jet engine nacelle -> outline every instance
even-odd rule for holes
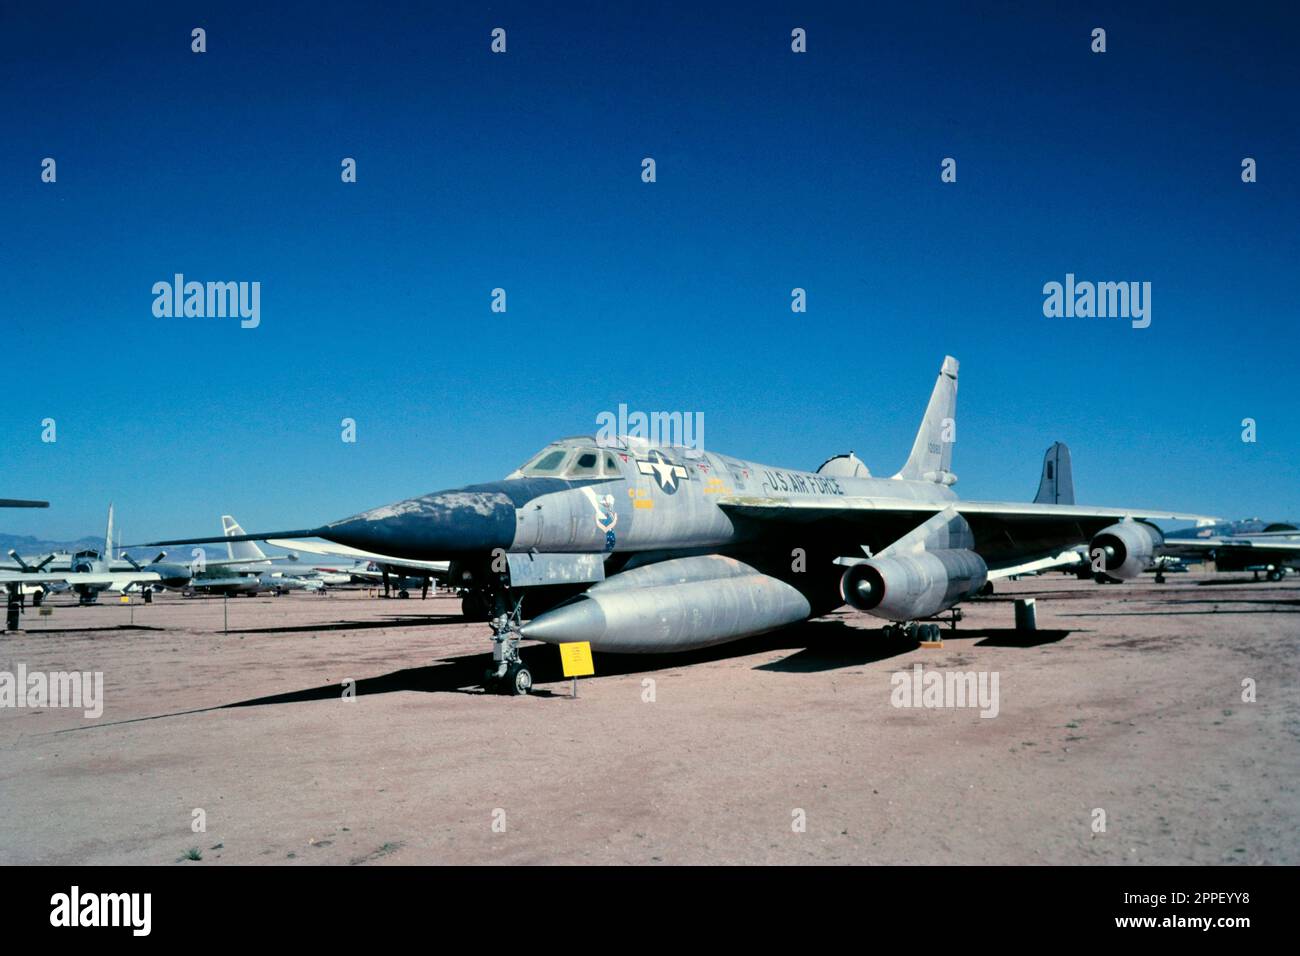
[[[1128,580],[1137,576],[1150,565],[1155,553],[1163,544],[1163,535],[1154,526],[1141,522],[1126,520],[1106,527],[1092,538],[1089,548],[1089,563],[1094,567],[1099,557],[1106,575],[1119,580]]]
[[[987,565],[977,553],[964,549],[944,549],[872,559],[849,567],[841,577],[841,593],[845,601],[856,609],[893,621],[907,621],[930,616],[950,607],[979,591],[987,581]]]

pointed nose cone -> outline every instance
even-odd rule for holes
[[[490,552],[496,548],[508,549],[513,542],[516,524],[515,507],[511,499],[496,485],[483,485],[422,496],[374,509],[331,524],[321,531],[321,537],[344,545],[388,556],[416,559],[437,559],[468,554]]]
[[[520,629],[521,637],[552,643],[561,643],[585,641],[599,643],[606,633],[607,625],[605,614],[597,601],[588,597],[581,597],[571,603],[561,605],[523,624]]]

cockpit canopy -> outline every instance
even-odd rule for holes
[[[616,454],[611,450],[599,447],[588,438],[563,440],[549,445],[514,472],[507,478],[532,477],[549,477],[569,479],[622,478]]]
[[[98,551],[91,549],[77,551],[69,563],[69,569],[74,572],[89,573],[94,572],[96,563],[102,559]]]

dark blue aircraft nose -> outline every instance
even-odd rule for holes
[[[371,510],[326,526],[320,536],[341,544],[388,556],[431,560],[510,547],[514,538],[516,522],[514,502],[497,483],[441,492],[410,499]]]

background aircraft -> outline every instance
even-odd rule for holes
[[[1300,529],[1289,523],[1264,524],[1256,519],[1246,521],[1172,532],[1166,536],[1160,555],[1184,561],[1213,561],[1218,571],[1249,571],[1266,574],[1268,581],[1281,581],[1289,569],[1300,567]]]
[[[447,584],[449,561],[426,561],[398,558],[335,543],[295,539],[287,540],[270,539],[267,544],[296,552],[301,551],[363,562],[362,566],[355,566],[348,572],[352,580],[370,583],[382,583],[385,598],[389,596],[392,588],[398,588],[398,598],[408,598],[410,589],[421,587],[421,597],[426,599],[431,581]],[[487,608],[481,606],[475,594],[462,599],[462,611],[472,619],[487,620]]]
[[[196,578],[204,578],[206,587],[219,587],[237,572],[224,570],[227,566],[248,564],[243,557],[210,561],[205,558],[186,564],[165,561],[166,552],[160,552],[146,564],[141,564],[124,551],[118,559],[113,558],[114,507],[109,504],[103,550],[82,549],[70,555],[49,554],[41,558],[26,559],[11,549],[9,556],[15,564],[0,569],[0,582],[11,593],[18,597],[30,593],[36,606],[42,604],[48,592],[70,590],[77,593],[80,605],[95,604],[103,591],[126,592],[136,588],[144,589],[158,587],[177,590],[189,589]],[[287,581],[280,590],[287,590],[299,586]],[[250,565],[246,570],[256,579],[256,568]],[[258,590],[251,582],[244,590]],[[261,590],[273,590],[275,585],[266,585]],[[270,561],[263,561],[263,567],[270,567]]]
[[[589,641],[596,650],[634,653],[682,650],[724,643],[824,614],[845,603],[890,622],[888,629],[930,638],[939,628],[928,620],[982,590],[991,577],[1085,544],[1101,558],[1105,573],[1123,580],[1141,573],[1164,540],[1152,520],[1197,520],[1200,516],[1147,508],[1082,506],[1058,502],[1066,490],[1057,461],[1055,487],[1039,491],[1055,500],[1030,502],[960,501],[951,488],[958,362],[946,356],[907,462],[892,478],[874,478],[854,456],[833,456],[815,472],[778,468],[699,449],[655,446],[631,437],[606,446],[588,438],[565,439],[547,446],[507,479],[407,499],[313,529],[244,536],[249,539],[284,540],[313,537],[397,559],[449,560],[449,578],[491,607],[494,665],[485,682],[508,693],[527,694],[533,680],[517,654],[522,637],[554,643]],[[190,544],[210,539],[188,539],[159,544]]]
[[[293,582],[314,581],[323,586],[339,586],[352,583],[352,568],[346,570],[300,562],[296,553],[285,556],[270,556],[264,553],[255,541],[243,540],[245,536],[243,529],[231,515],[221,515],[221,521],[224,535],[238,540],[227,541],[227,553],[230,560],[247,562],[248,566],[265,568],[258,573],[269,579],[282,579]]]
[[[101,592],[108,590],[124,592],[136,586],[173,585],[190,578],[189,569],[179,565],[164,563],[165,552],[161,552],[147,565],[143,566],[128,557],[116,566],[112,559],[113,507],[109,504],[103,552],[85,548],[70,556],[65,567],[55,567],[58,556],[52,554],[32,565],[14,551],[8,553],[19,570],[6,569],[0,572],[0,580],[13,595],[32,592],[34,605],[40,605],[49,590],[71,590],[77,593],[80,605],[95,604]]]
[[[222,532],[226,539],[226,559],[213,561],[207,558],[206,551],[202,555],[204,566],[184,587],[185,594],[236,595],[252,596],[269,592],[279,595],[293,590],[322,591],[328,582],[349,583],[351,577],[322,569],[298,564],[294,557],[269,556],[253,541],[248,540],[242,529],[231,515],[221,515]]]
[[[320,581],[287,576],[281,576],[269,571],[248,571],[244,572],[224,567],[212,567],[193,576],[184,587],[184,592],[188,597],[198,593],[210,595],[253,596],[267,592],[281,594],[294,590],[319,591],[326,587]]]

